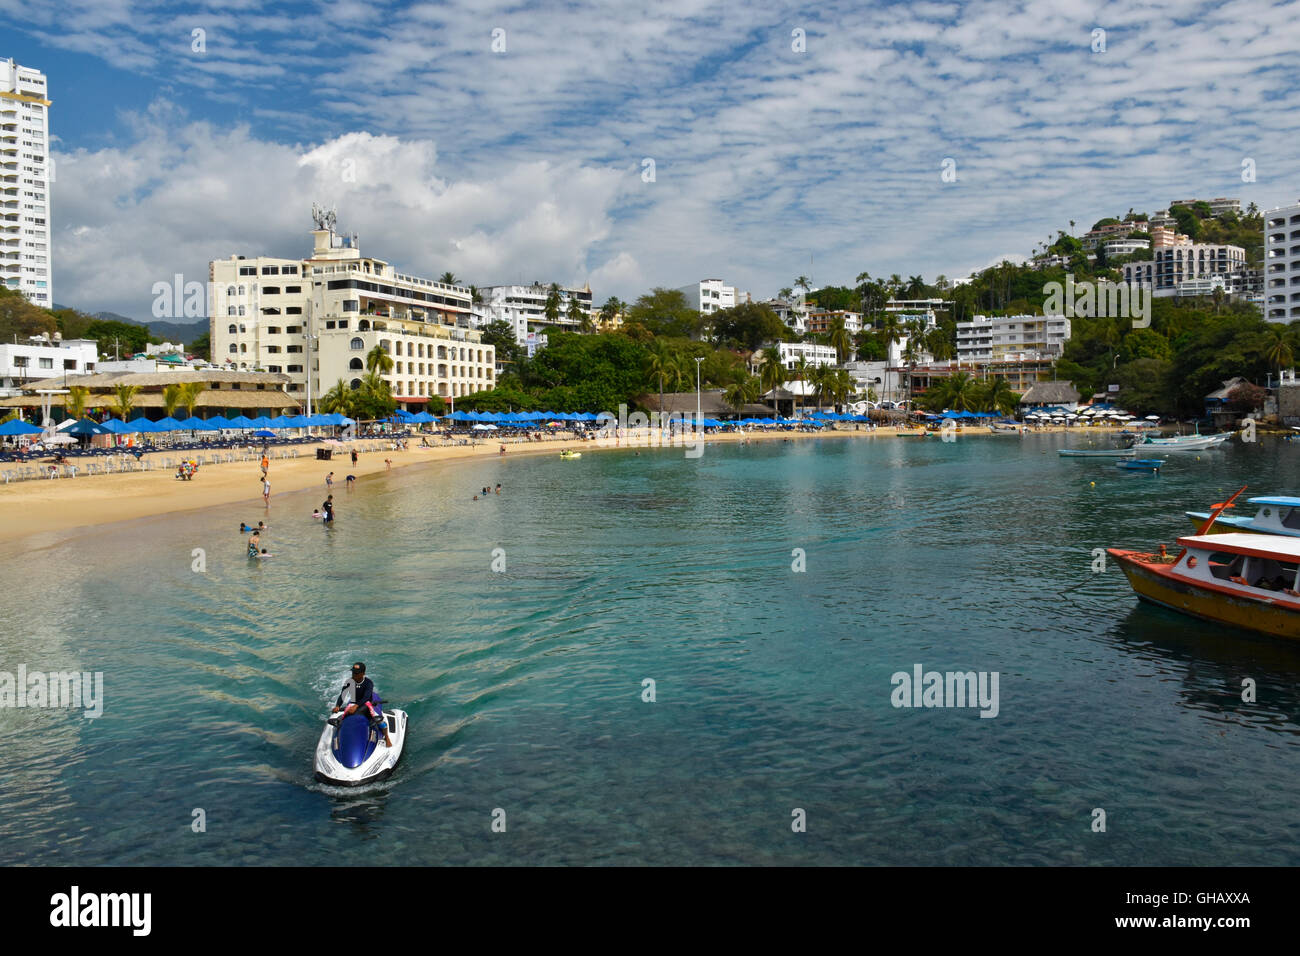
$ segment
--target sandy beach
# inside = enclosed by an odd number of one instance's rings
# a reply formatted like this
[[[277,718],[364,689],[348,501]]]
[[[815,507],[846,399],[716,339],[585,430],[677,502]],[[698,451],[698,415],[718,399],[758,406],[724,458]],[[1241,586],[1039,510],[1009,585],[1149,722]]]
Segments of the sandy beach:
[[[153,470],[14,482],[0,486],[3,519],[0,523],[0,540],[9,541],[46,535],[62,537],[80,528],[244,502],[249,506],[244,520],[254,522],[265,517],[259,460],[256,450],[250,459],[202,465],[193,481],[177,480],[174,469],[163,466],[158,460],[196,454],[161,451],[145,456],[154,460]],[[418,437],[404,450],[392,450],[389,440],[365,439],[335,447],[332,461],[316,460],[317,443],[296,445],[298,458],[278,458],[281,447],[272,447],[269,473],[272,506],[278,496],[315,488],[325,498],[325,474],[334,471],[334,493],[342,492],[346,475],[355,474],[360,487],[368,477],[388,471],[385,459],[391,459],[393,470],[425,464],[500,457],[498,440],[481,441],[473,445],[441,445],[421,449]],[[727,432],[707,436],[707,444],[761,441],[917,437],[920,429],[881,428],[874,430],[826,430],[818,432]],[[634,439],[584,441],[570,437],[531,442],[506,441],[506,459],[526,455],[558,454],[568,448],[588,453],[621,447],[658,448],[658,443]],[[960,431],[960,436],[1010,440],[979,428]],[[1115,429],[1092,429],[1078,430],[1083,438],[1108,438]],[[358,464],[352,466],[349,453],[353,443],[360,449]],[[1034,433],[1057,432],[1065,429],[1045,428]],[[43,542],[33,539],[28,546],[38,546]],[[370,444],[376,451],[360,451]]]

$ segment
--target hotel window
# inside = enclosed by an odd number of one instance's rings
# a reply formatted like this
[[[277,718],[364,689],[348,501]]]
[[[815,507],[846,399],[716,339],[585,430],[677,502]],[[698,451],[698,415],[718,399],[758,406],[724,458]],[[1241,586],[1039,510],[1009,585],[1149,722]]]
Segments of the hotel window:
[[[235,343],[231,343],[229,347],[229,352],[233,353],[237,353],[237,346]]]
[[[238,316],[245,316],[245,306],[241,305],[238,308]],[[241,331],[243,331],[243,326],[241,326]]]
[[[238,288],[238,294],[242,296],[245,294],[245,286],[241,285]]]
[[[301,286],[293,285],[295,286],[286,286],[284,290],[286,294],[297,294],[301,293]]]
[[[261,271],[262,275],[279,275],[279,268],[276,266],[264,266]]]
[[[280,294],[280,288],[276,286],[264,286],[262,291],[264,295],[271,295]]]
[[[364,342],[362,338],[359,337],[355,337],[351,340],[350,345],[351,349],[356,350],[364,349]]]

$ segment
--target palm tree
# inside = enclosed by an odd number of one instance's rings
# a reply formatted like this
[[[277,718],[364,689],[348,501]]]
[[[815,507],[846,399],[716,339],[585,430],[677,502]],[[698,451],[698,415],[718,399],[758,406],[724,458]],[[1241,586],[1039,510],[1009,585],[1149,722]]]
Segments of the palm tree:
[[[805,356],[801,355],[795,363],[792,377],[801,384],[809,379],[810,372],[812,367]],[[795,410],[793,406],[798,403],[800,396],[796,395],[792,405],[792,412]],[[801,387],[800,392],[804,391]]]
[[[906,334],[902,323],[896,313],[886,313],[883,317],[878,331],[881,339],[886,346],[887,354],[891,345],[897,344]]]
[[[752,375],[746,375],[741,380],[728,385],[724,392],[724,399],[737,413],[743,405],[756,401],[759,394],[760,386],[759,379]]]
[[[995,377],[989,384],[985,396],[985,406],[983,410],[999,412],[1009,416],[1014,414],[1018,405],[1020,395],[1012,390],[1006,379],[1002,377]]]
[[[908,367],[907,384],[906,388],[908,405],[910,410],[912,395],[912,372],[919,360],[921,352],[921,348],[916,337],[909,337],[901,355],[902,362]]]
[[[763,393],[783,387],[788,379],[789,373],[781,359],[779,346],[771,346],[762,351],[764,360],[761,370],[761,384]]]
[[[195,415],[195,406],[200,395],[207,390],[207,385],[199,381],[183,383],[180,387],[180,397],[178,403],[179,407],[186,409],[187,417]]]
[[[844,318],[838,315],[832,320],[828,337],[828,344],[836,350],[838,362],[843,362],[846,355],[852,351],[852,336],[847,331]]]
[[[592,324],[590,315],[587,311],[583,309],[576,295],[570,295],[567,313],[568,320],[579,327],[580,331],[586,333],[591,331]]]
[[[600,318],[602,323],[609,324],[613,322],[616,318],[626,310],[626,304],[616,297],[611,296],[600,309]]]
[[[793,287],[783,287],[778,292],[778,298],[787,301],[793,296]]]
[[[354,406],[354,393],[341,377],[335,385],[320,398],[318,407],[321,412],[328,414],[338,413],[350,417]]]
[[[966,372],[958,372],[946,380],[941,394],[945,401],[946,406],[954,411],[971,411],[978,402],[979,383]]]
[[[560,289],[557,283],[553,282],[549,288],[545,304],[544,311],[547,322],[552,325],[557,324],[560,316]]]
[[[817,403],[817,411],[821,412],[823,399],[833,391],[834,369],[828,365],[817,365],[810,374],[810,383],[813,387]]]
[[[442,274],[438,281],[444,284],[453,286],[457,285],[461,282],[450,270]]]
[[[794,280],[794,286],[804,289],[805,296],[810,288],[810,280],[805,276],[801,275]]]
[[[89,400],[90,392],[89,388],[82,386],[72,386],[68,389],[68,393],[64,398],[64,410],[69,417],[80,420],[85,415]]]
[[[181,396],[181,384],[172,384],[164,387],[162,394],[164,417],[172,417],[175,411]]]
[[[937,361],[946,361],[952,358],[954,353],[953,345],[943,328],[937,325],[923,336],[925,348]]]
[[[659,383],[659,412],[663,412],[664,379],[672,379],[675,372],[680,372],[680,362],[678,356],[664,341],[656,339],[649,344],[646,360],[646,371],[653,378],[657,378]]]
[[[117,385],[114,390],[115,398],[109,402],[109,407],[120,417],[122,421],[126,421],[134,406],[134,400],[139,390],[139,386],[127,385]]]
[[[922,276],[918,275],[909,277],[906,288],[906,297],[910,299],[917,299],[922,298],[926,290],[926,287]]]
[[[1282,369],[1293,364],[1294,358],[1293,338],[1290,330],[1278,327],[1272,327],[1265,332],[1265,357],[1279,372],[1279,378]]]
[[[394,362],[385,349],[377,343],[369,352],[366,357],[365,363],[368,372],[373,373],[377,372],[382,375],[391,372],[394,366]]]

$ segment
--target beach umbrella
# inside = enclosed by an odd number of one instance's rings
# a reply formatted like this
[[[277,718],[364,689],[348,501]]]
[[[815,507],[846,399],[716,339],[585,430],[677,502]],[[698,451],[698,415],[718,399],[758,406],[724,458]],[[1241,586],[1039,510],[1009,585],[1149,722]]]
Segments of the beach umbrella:
[[[159,432],[166,432],[183,430],[183,426],[173,417],[167,416],[153,423],[153,430]]]
[[[212,426],[210,426],[203,420],[193,415],[188,418],[180,421],[179,423],[184,429],[191,430],[210,430]]]
[[[276,437],[275,432],[265,429],[254,431],[254,436],[267,438]]]
[[[253,422],[247,416],[239,415],[229,420],[229,427],[234,428],[245,429],[253,427]]]
[[[30,425],[19,419],[15,419],[0,426],[0,436],[14,436],[38,434],[42,433],[43,429],[39,427]]]
[[[230,424],[229,419],[221,415],[216,415],[210,417],[205,420],[206,424],[209,429],[220,429],[229,427]]]
[[[130,425],[118,419],[109,419],[102,423],[103,427],[109,432],[116,435],[128,434],[133,432],[134,430]]]
[[[108,434],[112,433],[107,427],[87,418],[81,418],[66,429],[66,434],[72,436],[86,436]]]
[[[472,430],[497,430],[497,426],[493,424],[483,423],[478,423],[472,426]]]

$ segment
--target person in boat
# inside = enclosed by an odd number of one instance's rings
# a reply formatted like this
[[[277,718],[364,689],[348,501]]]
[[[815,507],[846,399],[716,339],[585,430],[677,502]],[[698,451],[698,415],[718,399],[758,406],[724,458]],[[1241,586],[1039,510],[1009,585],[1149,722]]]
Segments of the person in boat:
[[[353,664],[350,678],[345,682],[331,713],[337,713],[342,709],[343,715],[348,716],[361,710],[373,729],[382,729],[386,745],[391,748],[392,744],[387,726],[387,722],[375,708],[375,702],[379,699],[372,680],[366,676],[366,668],[364,663],[359,661]]]

